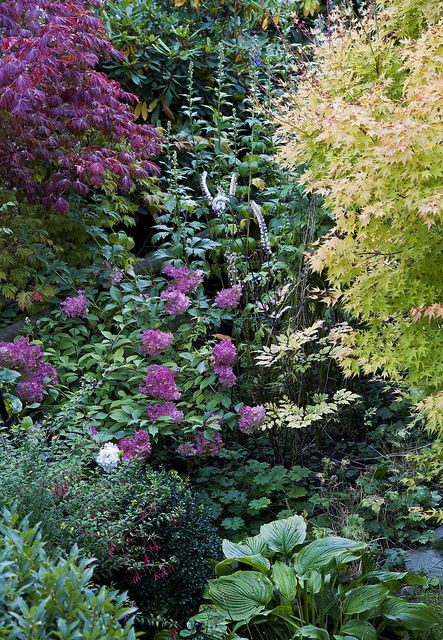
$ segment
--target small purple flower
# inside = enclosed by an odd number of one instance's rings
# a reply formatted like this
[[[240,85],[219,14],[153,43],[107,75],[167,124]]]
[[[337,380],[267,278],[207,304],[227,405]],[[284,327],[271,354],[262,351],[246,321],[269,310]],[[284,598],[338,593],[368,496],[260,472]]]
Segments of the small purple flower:
[[[180,315],[187,311],[192,301],[185,295],[178,290],[169,288],[162,292],[160,296],[162,300],[166,302],[165,308],[165,312],[169,315]]]
[[[239,428],[242,432],[246,434],[250,434],[263,424],[266,414],[266,409],[262,405],[250,406],[244,405],[240,410]]]
[[[177,409],[173,402],[166,402],[164,403],[147,405],[146,412],[150,420],[154,422],[159,419],[163,417],[170,417],[172,421],[177,424],[183,422],[184,416],[183,412]]]
[[[181,394],[176,387],[175,378],[175,372],[165,367],[158,365],[152,365],[147,368],[146,376],[140,388],[141,393],[167,401],[176,400],[180,398]]]
[[[242,293],[240,285],[234,285],[233,287],[225,289],[220,290],[216,295],[215,302],[216,306],[222,309],[233,309],[239,306],[241,298]]]
[[[114,285],[119,284],[123,278],[123,272],[117,268],[113,268],[111,272],[111,284]]]
[[[172,333],[168,332],[163,332],[160,330],[147,330],[142,334],[140,351],[147,355],[160,355],[166,351],[172,343],[173,339]]]
[[[149,435],[146,431],[141,430],[134,433],[133,438],[124,438],[119,441],[119,449],[123,452],[122,459],[140,458],[145,459],[151,454],[152,448]]]
[[[65,298],[65,300],[61,302],[60,307],[61,311],[68,317],[84,317],[88,314],[89,310],[88,305],[88,300],[84,294],[83,290],[78,290],[78,296]]]

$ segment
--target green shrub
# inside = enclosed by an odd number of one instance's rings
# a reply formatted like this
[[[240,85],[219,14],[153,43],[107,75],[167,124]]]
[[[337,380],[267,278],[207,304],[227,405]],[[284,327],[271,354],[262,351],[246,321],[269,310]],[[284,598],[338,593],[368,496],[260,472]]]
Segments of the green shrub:
[[[135,640],[136,636],[133,625],[133,614],[135,610],[125,606],[126,596],[103,587],[99,589],[90,585],[93,574],[92,560],[80,559],[77,547],[73,547],[68,555],[55,560],[45,550],[45,546],[39,526],[30,526],[27,518],[21,521],[17,514],[4,509],[0,532],[0,638],[43,640],[54,638],[69,640],[101,640],[122,639]]]
[[[425,604],[409,602],[395,595],[403,584],[419,584],[423,579],[407,574],[374,570],[366,553],[366,544],[339,537],[324,537],[306,543],[306,523],[300,515],[261,526],[259,535],[237,544],[225,540],[223,544],[225,559],[216,565],[216,579],[210,581],[204,596],[212,602],[188,623],[188,629],[181,632],[183,638],[193,637],[242,639],[247,638],[264,640],[306,638],[321,640],[352,638],[367,640],[403,638],[416,631],[429,629],[435,622],[432,612]]]
[[[45,445],[31,430],[19,448],[9,447],[2,455],[0,466],[0,501],[7,506],[15,502],[20,515],[29,514],[31,524],[40,521],[48,546],[53,549],[70,549],[73,544],[78,544],[84,554],[97,559],[96,580],[126,590],[147,619],[185,620],[195,609],[209,572],[207,558],[220,556],[220,543],[215,528],[190,490],[176,473],[155,470],[136,460],[124,461],[110,474],[99,472],[92,455],[97,453],[97,444],[75,439],[72,448]]]

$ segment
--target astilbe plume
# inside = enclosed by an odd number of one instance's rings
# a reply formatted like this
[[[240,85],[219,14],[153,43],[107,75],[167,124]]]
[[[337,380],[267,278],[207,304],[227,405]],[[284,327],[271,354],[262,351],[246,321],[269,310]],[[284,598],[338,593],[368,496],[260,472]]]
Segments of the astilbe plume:
[[[252,406],[244,405],[240,410],[239,428],[242,432],[246,434],[250,434],[262,425],[264,421],[266,415],[266,411],[265,407],[261,405]]]
[[[158,365],[152,365],[147,368],[146,376],[143,382],[140,386],[141,393],[167,401],[176,400],[180,398],[181,394],[177,388],[175,380],[175,372],[165,367]]]
[[[146,412],[149,419],[154,422],[159,419],[163,417],[167,417],[171,418],[172,422],[178,424],[182,422],[184,418],[184,415],[182,411],[176,408],[175,404],[172,402],[165,402],[163,403],[147,405]]]
[[[88,305],[88,300],[84,294],[83,290],[78,290],[78,295],[76,296],[66,298],[61,302],[60,307],[61,312],[68,317],[84,317],[88,314],[89,310]]]
[[[129,192],[135,180],[159,172],[151,157],[160,150],[158,138],[153,126],[134,124],[132,104],[137,101],[136,97],[124,91],[119,84],[95,69],[99,61],[121,56],[108,41],[104,26],[88,7],[99,7],[100,1],[72,0],[18,0],[0,3],[0,123],[2,130],[0,145],[1,158],[0,175],[9,187],[17,189],[18,196],[54,209],[63,215],[69,211],[69,200],[72,194],[86,195],[91,188],[101,187],[108,174],[113,176],[121,193]]]
[[[166,351],[173,342],[173,335],[169,332],[165,332],[155,329],[157,330],[148,330],[143,332],[141,342],[140,351],[147,355],[160,355]]]
[[[23,338],[14,343],[8,342],[0,342],[0,367],[11,369],[20,373],[21,376],[16,386],[16,393],[23,401],[28,402],[41,401],[43,398],[43,391],[50,384],[58,384],[57,373],[55,367],[44,362],[44,354],[39,345],[32,345],[27,338]]]
[[[119,441],[119,448],[122,453],[122,458],[127,460],[134,458],[145,459],[150,456],[152,449],[150,441],[149,433],[143,430],[135,432],[132,438],[124,438]]]
[[[236,377],[232,368],[237,357],[237,351],[235,346],[231,340],[227,339],[223,339],[212,348],[212,362],[214,371],[218,376],[219,382],[222,386],[231,387],[235,385],[236,381]]]

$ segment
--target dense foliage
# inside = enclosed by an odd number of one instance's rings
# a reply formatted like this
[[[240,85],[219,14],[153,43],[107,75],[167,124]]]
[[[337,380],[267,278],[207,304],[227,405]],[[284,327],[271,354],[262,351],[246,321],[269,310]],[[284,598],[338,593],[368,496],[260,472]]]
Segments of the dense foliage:
[[[0,606],[0,638],[32,638],[36,640],[46,640],[51,637],[67,640],[86,638],[97,640],[104,638],[111,640],[135,640],[136,636],[133,624],[135,609],[125,606],[126,597],[104,587],[99,589],[91,587],[94,568],[91,560],[80,559],[78,548],[74,546],[67,556],[54,558],[46,552],[43,538],[39,526],[30,526],[28,519],[20,520],[17,513],[4,510],[0,531],[0,583],[1,587]]]
[[[350,333],[347,340],[348,352],[342,360],[346,372],[354,374],[360,369],[367,373],[381,372],[390,379],[405,380],[417,391],[436,395],[425,402],[430,428],[437,429],[441,414],[442,348],[441,317],[442,212],[440,186],[442,175],[441,139],[442,127],[441,115],[442,75],[438,60],[441,49],[441,13],[436,2],[389,2],[385,11],[350,28],[338,18],[332,37],[321,41],[315,50],[315,63],[299,84],[297,92],[282,111],[283,131],[296,135],[282,150],[283,159],[290,165],[308,163],[302,181],[324,196],[325,205],[334,211],[336,226],[310,257],[310,266],[319,271],[325,268],[337,299],[364,324],[360,330]]]

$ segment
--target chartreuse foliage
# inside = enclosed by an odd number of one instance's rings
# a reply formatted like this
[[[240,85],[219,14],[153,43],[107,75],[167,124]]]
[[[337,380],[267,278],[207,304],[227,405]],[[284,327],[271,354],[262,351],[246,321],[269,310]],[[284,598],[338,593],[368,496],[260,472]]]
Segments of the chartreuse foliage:
[[[306,523],[302,517],[294,516],[262,526],[259,535],[237,544],[225,540],[223,544],[225,559],[216,565],[217,578],[209,582],[205,595],[213,604],[203,607],[182,632],[182,638],[201,637],[212,640],[227,638],[232,640],[257,639],[265,640],[307,638],[318,640],[372,640],[405,637],[411,632],[430,628],[435,622],[431,611],[425,604],[409,602],[393,595],[404,584],[422,583],[424,581],[406,572],[400,573],[368,569],[361,573],[356,567],[370,565],[365,544],[341,537],[328,537],[306,542]]]
[[[0,533],[0,638],[31,638],[37,640],[52,638],[75,640],[79,639],[98,640],[105,638],[109,640],[125,639],[135,640],[136,636],[131,615],[135,610],[125,606],[126,597],[103,587],[99,589],[93,588],[90,583],[94,572],[90,560],[79,560],[78,548],[74,547],[68,556],[55,561],[45,552],[44,543],[38,527],[30,527],[27,519],[20,521],[18,515],[4,510]]]
[[[412,387],[429,395],[424,404],[432,431],[441,428],[443,364],[442,358],[443,336],[441,331],[443,282],[442,273],[443,244],[441,240],[443,217],[441,185],[443,172],[442,127],[443,79],[441,62],[442,44],[442,5],[431,0],[388,0],[377,14],[368,14],[362,23],[349,28],[339,16],[335,16],[336,28],[329,40],[321,40],[314,52],[314,63],[301,81],[295,95],[287,96],[281,108],[282,130],[290,138],[280,154],[287,165],[307,164],[303,179],[308,189],[323,194],[325,206],[335,214],[336,228],[322,242],[311,257],[311,266],[318,271],[325,269],[338,297],[352,314],[364,323],[362,329],[348,335],[348,352],[342,360],[347,374],[380,372],[395,381],[404,380]]]

